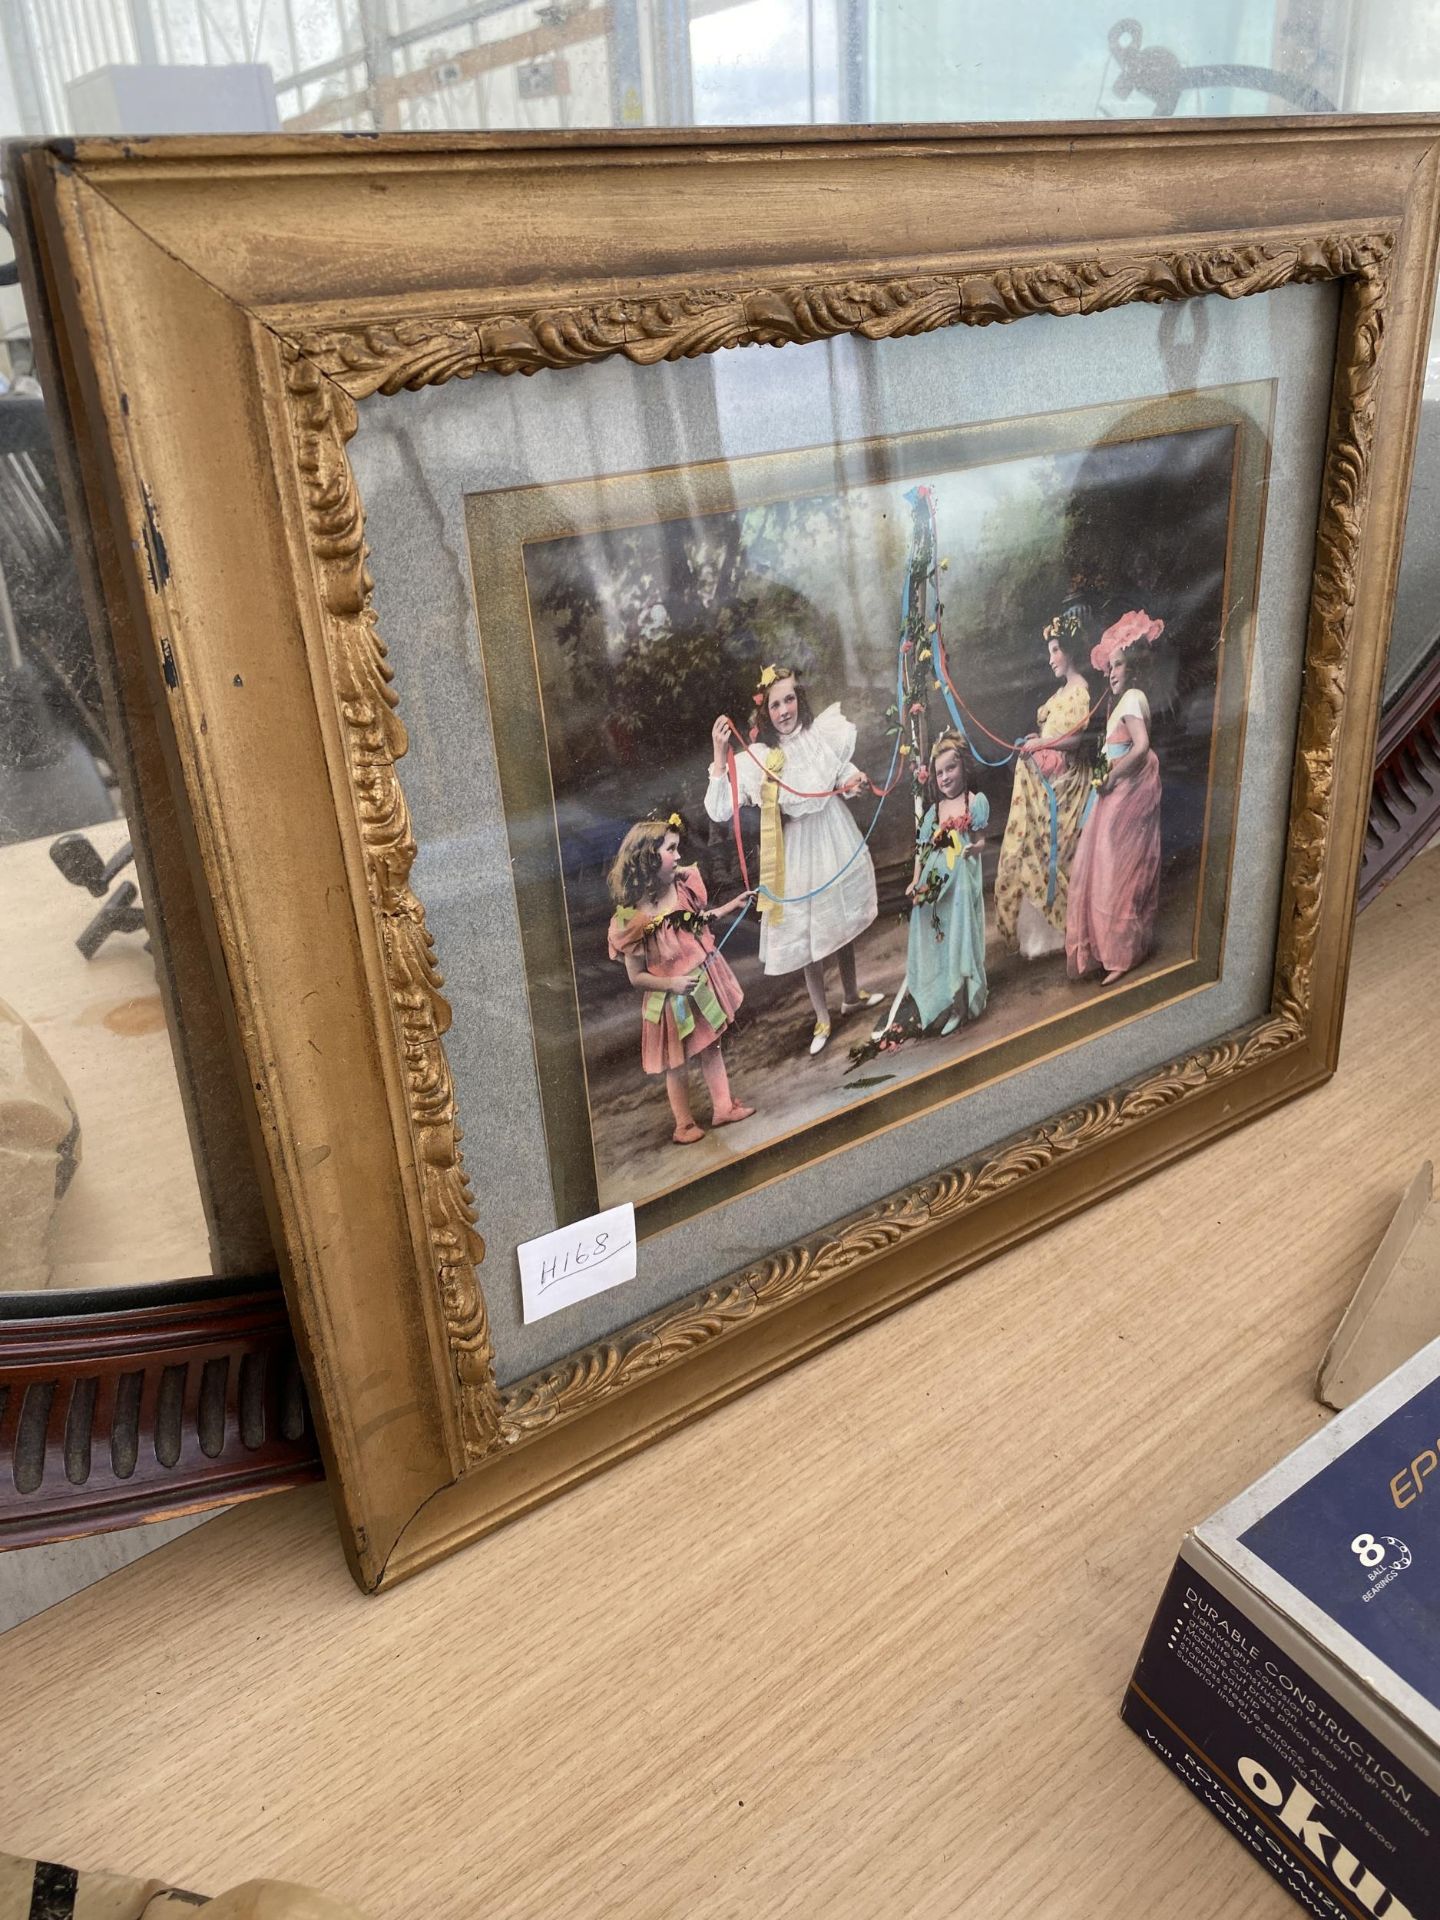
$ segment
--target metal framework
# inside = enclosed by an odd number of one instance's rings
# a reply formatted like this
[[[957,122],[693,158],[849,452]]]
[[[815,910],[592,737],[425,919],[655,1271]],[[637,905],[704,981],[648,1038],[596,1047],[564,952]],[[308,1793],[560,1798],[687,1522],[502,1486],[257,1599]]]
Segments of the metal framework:
[[[80,9],[70,0],[16,0],[0,11],[0,40],[14,92],[21,133],[33,136],[73,133],[67,89],[82,76],[110,66],[263,63],[271,68],[281,123],[289,130],[370,130],[578,124],[687,124],[694,119],[688,54],[689,18],[743,4],[745,0],[480,0],[447,8],[441,0],[334,0],[328,21],[298,0],[205,0],[176,9],[159,0],[104,0]],[[864,0],[839,0],[844,13],[856,13]],[[578,69],[573,85],[567,57]]]

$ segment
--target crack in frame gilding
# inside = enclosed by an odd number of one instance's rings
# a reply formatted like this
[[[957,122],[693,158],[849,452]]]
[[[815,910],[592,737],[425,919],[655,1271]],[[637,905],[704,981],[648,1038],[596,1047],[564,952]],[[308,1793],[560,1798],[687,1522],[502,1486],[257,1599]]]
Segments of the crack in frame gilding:
[[[1377,228],[1149,254],[1108,266],[1098,259],[1004,265],[954,276],[919,275],[625,295],[598,305],[539,306],[483,317],[370,322],[300,332],[284,342],[289,410],[366,868],[407,1081],[433,1271],[443,1308],[470,1465],[582,1413],[743,1326],[849,1274],[903,1241],[947,1223],[1054,1166],[1309,1040],[1336,767],[1372,457],[1377,392],[1394,233]],[[621,354],[642,366],[743,345],[781,346],[853,333],[875,341],[955,325],[1006,324],[1040,312],[1060,317],[1217,294],[1233,300],[1296,282],[1344,281],[1312,587],[1271,1014],[1263,1020],[906,1189],[501,1391],[475,1264],[483,1255],[443,1037],[451,1021],[432,942],[408,878],[417,850],[396,766],[407,741],[371,597],[363,509],[346,450],[360,423],[356,400],[488,373],[555,371]]]

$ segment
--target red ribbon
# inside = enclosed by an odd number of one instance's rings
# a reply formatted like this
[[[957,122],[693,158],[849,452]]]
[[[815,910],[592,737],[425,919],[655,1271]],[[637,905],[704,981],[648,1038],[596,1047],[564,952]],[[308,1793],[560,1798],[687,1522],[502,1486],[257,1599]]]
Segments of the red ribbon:
[[[820,792],[809,792],[791,787],[776,774],[772,774],[745,741],[739,729],[728,716],[722,716],[733,735],[741,742],[742,751],[759,767],[766,778],[772,780],[786,793],[799,798],[828,798],[839,794],[840,790],[834,787]],[[866,782],[875,798],[885,798],[898,785],[903,769],[899,769],[892,783],[882,788],[867,778]],[[733,768],[735,756],[733,748],[727,748],[727,763],[731,770],[732,798],[737,791]]]
[[[727,747],[726,758],[727,771],[732,805],[732,827],[738,858],[743,889],[747,893],[751,890],[748,870],[740,824],[740,801],[735,754],[732,748]]]

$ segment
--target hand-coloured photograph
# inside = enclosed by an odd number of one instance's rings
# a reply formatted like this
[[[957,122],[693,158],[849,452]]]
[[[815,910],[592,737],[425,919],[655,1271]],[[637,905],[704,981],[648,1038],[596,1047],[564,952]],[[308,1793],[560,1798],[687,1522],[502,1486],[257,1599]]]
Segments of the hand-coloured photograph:
[[[641,1233],[651,1233],[1215,981],[1220,974],[1263,519],[1272,390],[1265,382],[1084,411],[469,497],[468,523],[477,580],[491,581],[478,607],[526,965],[552,1179],[560,1219],[633,1200]]]

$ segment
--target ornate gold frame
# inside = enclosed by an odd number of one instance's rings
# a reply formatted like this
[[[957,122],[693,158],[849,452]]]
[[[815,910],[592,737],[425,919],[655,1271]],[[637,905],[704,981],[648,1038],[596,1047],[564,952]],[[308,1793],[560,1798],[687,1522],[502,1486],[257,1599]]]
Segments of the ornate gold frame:
[[[144,658],[263,1148],[298,1338],[311,1375],[351,1566],[366,1588],[397,1577],[949,1274],[1325,1077],[1335,1066],[1369,763],[1434,278],[1439,121],[1411,115],[1382,120],[796,134],[110,143],[35,147],[23,159],[77,414],[87,419],[89,510],[125,533],[108,588],[118,645]],[[872,338],[1218,294],[1229,299],[1316,279],[1344,282],[1272,1005],[1268,1018],[845,1220],[517,1385],[499,1389],[476,1266],[482,1255],[443,1040],[451,1015],[410,872],[416,849],[397,767],[407,741],[370,597],[362,506],[347,454],[362,398],[479,374],[535,373],[622,354],[637,362],[855,333]],[[897,203],[930,244],[896,249]],[[488,218],[459,217],[482,194]]]

